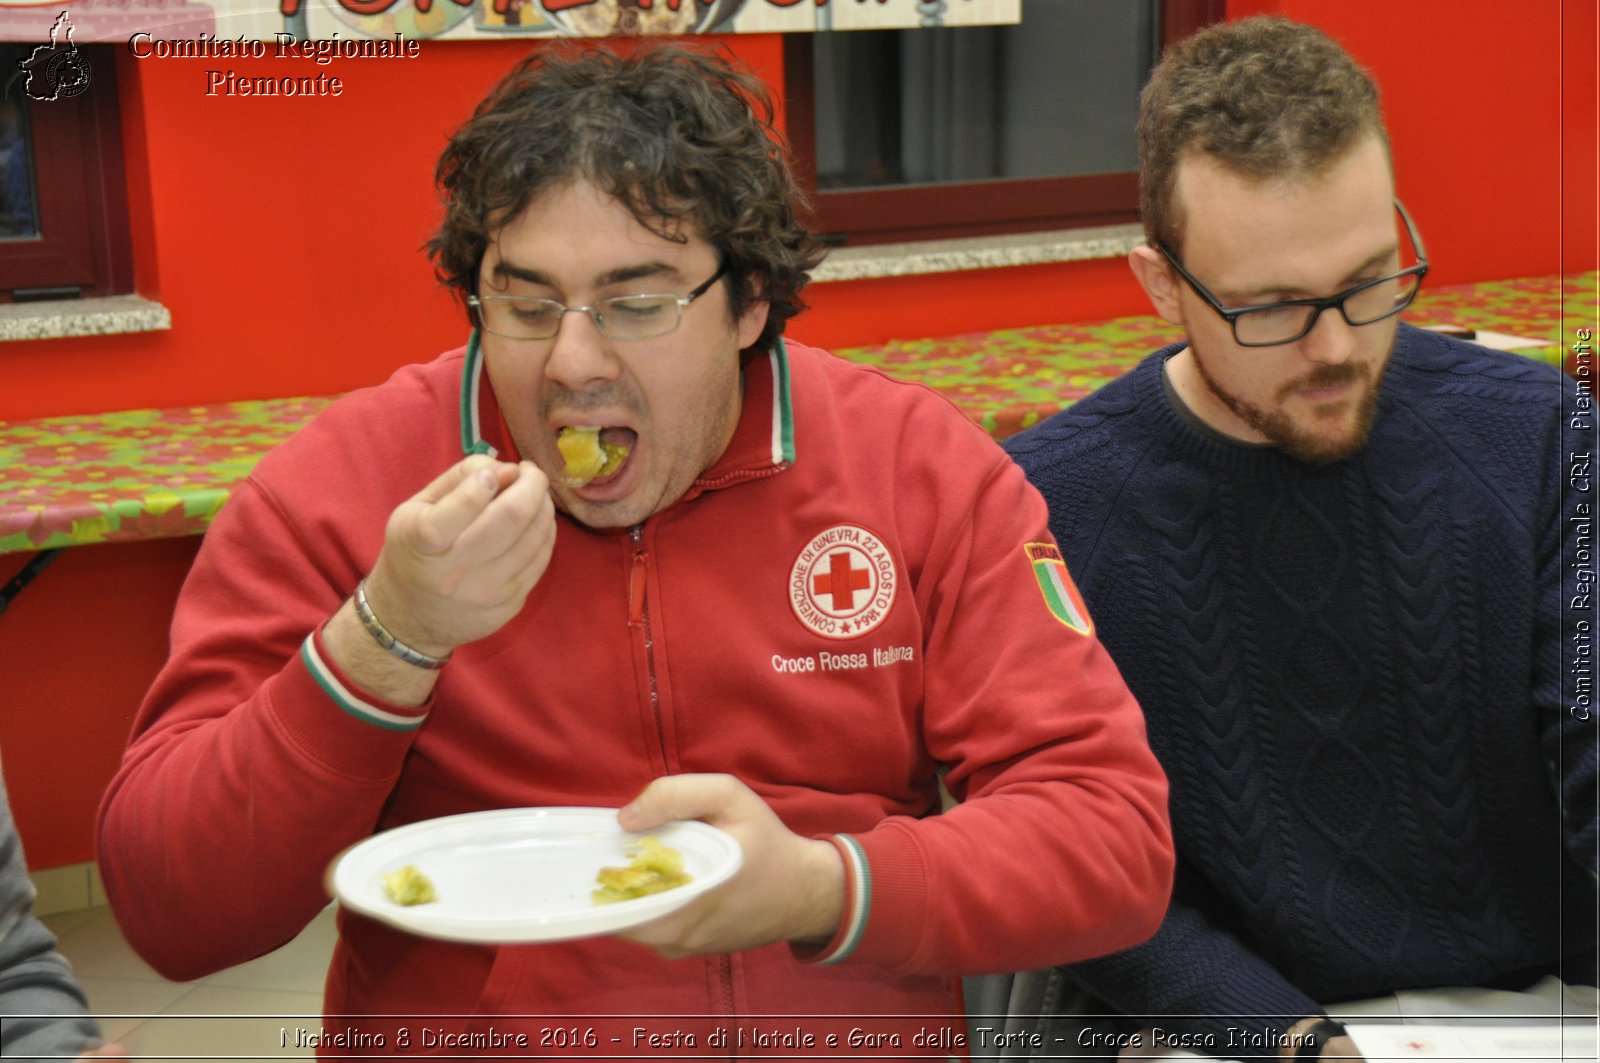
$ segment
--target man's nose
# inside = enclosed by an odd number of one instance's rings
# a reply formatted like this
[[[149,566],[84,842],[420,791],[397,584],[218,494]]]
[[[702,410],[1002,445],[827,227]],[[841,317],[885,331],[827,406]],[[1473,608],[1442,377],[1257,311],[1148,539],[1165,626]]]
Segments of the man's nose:
[[[1350,325],[1337,307],[1328,307],[1320,313],[1311,330],[1300,342],[1301,349],[1307,359],[1321,364],[1336,365],[1345,363],[1353,357],[1359,345],[1357,326]]]
[[[553,338],[545,367],[545,377],[574,391],[598,381],[614,380],[620,372],[620,363],[614,355],[607,340],[601,333],[591,312],[581,308],[566,308]]]

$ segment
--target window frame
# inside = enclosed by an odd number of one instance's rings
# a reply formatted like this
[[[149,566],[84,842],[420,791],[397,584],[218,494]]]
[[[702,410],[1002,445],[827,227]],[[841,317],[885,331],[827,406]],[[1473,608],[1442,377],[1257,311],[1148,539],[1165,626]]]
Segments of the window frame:
[[[134,279],[114,56],[112,45],[76,46],[84,53],[90,74],[89,86],[81,94],[50,100],[27,99],[38,214],[39,236],[0,240],[0,302],[22,302],[54,298],[83,298],[132,293]],[[20,80],[11,91],[22,92]]]
[[[1023,178],[860,189],[818,190],[814,147],[816,130],[813,34],[786,35],[783,54],[786,126],[797,178],[812,204],[812,226],[830,246],[852,246],[1103,226],[1137,222],[1138,184],[1136,171],[1043,178]],[[1225,18],[1225,0],[1162,0],[1159,52],[1201,28]]]

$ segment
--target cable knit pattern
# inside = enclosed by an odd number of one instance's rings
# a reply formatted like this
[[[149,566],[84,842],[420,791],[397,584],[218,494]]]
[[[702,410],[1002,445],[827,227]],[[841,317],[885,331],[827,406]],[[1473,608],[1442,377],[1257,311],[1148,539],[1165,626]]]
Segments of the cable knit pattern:
[[[1552,368],[1402,326],[1368,446],[1346,461],[1319,467],[1205,431],[1170,403],[1160,377],[1170,346],[1088,398],[1006,444],[1050,503],[1053,529],[1106,643],[1146,711],[1152,745],[1168,771],[1180,868],[1171,911],[1154,940],[1071,972],[1117,1011],[1226,1044],[1230,1030],[1281,1029],[1323,1004],[1410,987],[1485,984],[1544,967],[1591,945],[1595,841],[1595,724],[1569,715],[1561,687],[1577,653],[1566,634],[1594,609],[1574,613],[1561,556],[1592,496],[1564,489],[1564,458],[1591,445],[1570,423],[1572,383]]]

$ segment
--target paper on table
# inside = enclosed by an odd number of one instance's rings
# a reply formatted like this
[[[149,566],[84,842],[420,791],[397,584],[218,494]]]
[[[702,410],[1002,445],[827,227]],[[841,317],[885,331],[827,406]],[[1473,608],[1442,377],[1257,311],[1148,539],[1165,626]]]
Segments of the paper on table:
[[[1473,1019],[1454,1025],[1395,1023],[1344,1023],[1366,1063],[1410,1063],[1419,1059],[1455,1063],[1529,1063],[1533,1061],[1572,1063],[1596,1060],[1597,1031],[1594,1017],[1568,1020],[1565,1025],[1552,1021],[1527,1024],[1479,1025],[1483,1019]],[[1140,1057],[1144,1063],[1171,1063],[1208,1058],[1186,1049],[1174,1049],[1157,1056]],[[1216,1063],[1240,1063],[1235,1057],[1224,1056]]]
[[[1382,1024],[1347,1024],[1348,1033],[1368,1063],[1430,1059],[1466,1063],[1525,1063],[1530,1060],[1560,1061],[1596,1060],[1596,1019],[1590,1018],[1529,1024],[1480,1025],[1465,1023],[1446,1025]]]
[[[1542,339],[1523,337],[1482,329],[1475,329],[1473,338],[1469,342],[1498,350],[1513,350],[1523,348],[1549,346],[1551,341]],[[1451,325],[1420,326],[1435,331],[1449,332],[1460,327]]]

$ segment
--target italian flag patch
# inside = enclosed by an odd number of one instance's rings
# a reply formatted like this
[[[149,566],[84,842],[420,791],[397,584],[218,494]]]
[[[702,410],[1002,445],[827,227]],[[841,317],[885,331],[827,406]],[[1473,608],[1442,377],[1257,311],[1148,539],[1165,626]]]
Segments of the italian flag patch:
[[[1024,549],[1050,613],[1065,626],[1085,636],[1092,635],[1093,625],[1086,607],[1068,572],[1065,562],[1057,546],[1052,543],[1026,543]]]

